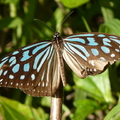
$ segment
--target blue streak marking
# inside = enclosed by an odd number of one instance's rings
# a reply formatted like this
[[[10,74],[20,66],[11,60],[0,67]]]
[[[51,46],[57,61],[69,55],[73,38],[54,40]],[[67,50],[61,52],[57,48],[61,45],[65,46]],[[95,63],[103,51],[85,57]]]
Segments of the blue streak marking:
[[[87,40],[90,42],[86,45],[95,46],[99,45],[98,44],[97,41],[96,43],[94,38],[91,38],[87,37]]]
[[[30,70],[30,64],[28,63],[23,65],[25,66],[23,68],[25,73],[26,72]]]
[[[70,45],[76,47],[84,53],[86,57],[89,57],[90,55],[84,47],[80,45],[69,43]]]
[[[35,46],[37,46],[43,44],[50,44],[50,42],[38,42],[40,43],[33,44],[29,46],[24,47],[22,50],[26,50],[31,48]]]
[[[15,59],[10,63],[10,67],[15,64],[16,64],[16,59]]]
[[[8,59],[4,60],[4,61],[0,63],[0,68],[1,68]]]
[[[12,69],[12,72],[15,73],[19,71],[20,69],[20,64],[16,64]]]
[[[19,51],[15,51],[11,54],[14,55],[15,55],[19,53]]]
[[[39,72],[44,63],[46,59],[49,54],[49,50],[48,48],[46,52],[42,58],[42,59],[37,69],[37,72]]]
[[[25,75],[21,75],[20,78],[22,81],[25,77]]]
[[[0,61],[3,61],[9,58],[7,57],[9,56],[5,57]]]
[[[34,54],[39,51],[39,50],[44,48],[45,47],[49,45],[50,44],[43,44],[43,45],[36,47],[32,52],[32,54]]]
[[[32,57],[27,54],[29,54],[29,50],[28,50],[24,52],[23,51],[23,56],[20,61],[24,61],[30,59]]]
[[[114,39],[109,38],[111,39],[111,40],[118,43],[119,44],[120,44],[120,40]]]
[[[68,47],[68,43],[64,43],[64,49],[66,49],[69,53],[71,52],[72,53],[74,54],[74,52]],[[69,51],[68,50],[69,50]],[[70,52],[69,51],[70,51]]]
[[[32,80],[35,80],[35,75],[33,73],[31,76]]]
[[[43,51],[35,57],[33,68],[33,69],[37,69],[38,63],[40,59],[46,51],[48,49],[46,49]]]
[[[102,41],[103,39],[103,44],[107,46],[113,46],[109,43],[107,42],[112,42],[107,38],[103,38]]]
[[[78,55],[83,59],[86,61],[87,61],[87,58],[82,54],[81,53],[81,52],[76,49],[71,45],[69,44],[71,43],[68,43],[69,47]]]
[[[114,36],[110,36],[108,37],[117,39],[119,37]]]
[[[9,75],[9,79],[13,79],[15,77],[13,75]]]
[[[47,49],[49,49],[49,53],[47,59],[47,60],[51,57],[52,58],[55,52],[53,50],[53,46],[51,46]]]
[[[90,37],[95,35],[93,34],[78,34],[74,35],[71,35],[65,38],[65,39],[68,38],[68,39],[74,37]]]
[[[105,53],[110,53],[110,49],[104,46],[101,46],[102,51]]]
[[[92,52],[94,56],[98,56],[99,55],[99,51],[96,49],[91,49]]]
[[[8,70],[4,71],[3,75],[5,75],[9,72],[7,71]]]
[[[86,41],[84,39],[80,38],[71,38],[69,39],[65,38],[64,40],[70,41],[79,42],[85,44]]]
[[[17,57],[13,56],[9,59],[9,63],[16,59],[16,58]]]
[[[105,37],[105,35],[103,34],[98,34],[98,37]]]

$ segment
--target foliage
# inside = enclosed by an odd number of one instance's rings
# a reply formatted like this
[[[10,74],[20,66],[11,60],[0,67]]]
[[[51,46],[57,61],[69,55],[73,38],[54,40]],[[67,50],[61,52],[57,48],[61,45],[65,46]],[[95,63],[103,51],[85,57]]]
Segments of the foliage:
[[[77,0],[76,2],[72,0],[58,0],[54,1],[46,0],[0,0],[0,57],[4,56],[8,53],[28,44],[39,41],[43,40],[52,39],[53,34],[56,30],[60,32],[63,36],[68,35],[73,33],[93,31],[94,32],[101,32],[113,34],[120,35],[120,23],[119,8],[120,0]],[[94,119],[101,120],[99,119],[110,120],[110,119],[119,120],[120,118],[119,109],[120,105],[119,104],[120,80],[119,69],[120,71],[120,66],[119,62],[109,67],[109,69],[102,74],[95,76],[91,76],[84,79],[85,80],[78,78],[66,65],[66,73],[68,85],[64,89],[63,120],[69,120],[73,119],[76,120],[87,120]],[[16,120],[33,120],[31,119],[40,120],[49,120],[50,97],[43,97],[37,98],[29,96],[20,91],[20,90],[4,88],[0,88],[0,119],[9,120],[7,119]],[[65,17],[73,10],[74,7],[74,12],[64,21]],[[48,25],[42,24],[44,23],[33,19],[39,19],[45,22]],[[49,29],[52,28],[53,30]]]

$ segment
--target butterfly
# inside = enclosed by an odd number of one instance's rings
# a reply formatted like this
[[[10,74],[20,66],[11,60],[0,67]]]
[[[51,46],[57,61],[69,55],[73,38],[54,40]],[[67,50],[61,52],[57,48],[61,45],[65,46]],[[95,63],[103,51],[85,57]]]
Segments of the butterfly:
[[[59,33],[57,31],[53,36],[53,40],[49,41],[50,40],[43,41],[36,43],[20,48],[17,50],[10,53],[4,57],[0,60],[0,87],[7,87],[18,88],[20,89],[27,94],[34,96],[50,96],[54,95],[60,84],[61,80],[64,87],[66,84],[66,80],[64,68],[64,60],[67,64],[78,77],[83,78],[87,77],[89,75],[96,75],[101,73],[105,71],[109,65],[113,64],[115,61],[119,61],[120,59],[120,37],[113,35],[101,33],[88,33],[86,32],[77,34],[73,34],[68,36],[64,38],[61,38]]]

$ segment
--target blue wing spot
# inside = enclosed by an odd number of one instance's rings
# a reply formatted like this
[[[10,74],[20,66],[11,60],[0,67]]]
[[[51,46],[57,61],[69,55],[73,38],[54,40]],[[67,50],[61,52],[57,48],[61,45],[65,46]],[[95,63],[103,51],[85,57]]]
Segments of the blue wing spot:
[[[26,64],[24,64],[24,69],[23,67],[24,71],[25,72],[26,72],[30,70],[30,64],[28,63]]]
[[[102,41],[103,39],[103,44],[106,46],[111,46],[111,47],[113,46],[109,43],[107,42],[112,42],[107,38],[103,38]]]
[[[8,70],[4,71],[3,75],[5,75],[9,72],[7,71]]]
[[[19,60],[21,61],[25,61],[31,58],[32,57],[27,54],[29,54],[29,50],[28,50],[24,52],[23,53],[23,57]]]
[[[120,50],[119,49],[115,49],[116,52],[120,52]]]
[[[99,55],[99,51],[96,49],[91,49],[92,53],[94,56],[98,56]]]
[[[32,81],[35,80],[35,75],[33,74],[31,75]]]
[[[19,71],[20,69],[20,64],[16,64],[12,69],[12,72],[15,73]]]
[[[87,45],[93,46],[97,46],[98,45],[97,41],[96,43],[94,38],[91,38],[87,37],[87,39],[89,43]]]
[[[8,59],[4,60],[4,61],[0,63],[0,68],[3,66]]]
[[[25,75],[21,75],[20,78],[21,80],[25,79]]]
[[[105,37],[105,35],[103,34],[98,34],[98,37]]]
[[[101,46],[101,50],[105,53],[110,53],[110,49],[104,46]]]
[[[19,53],[19,51],[15,51],[11,54],[14,55],[15,55]]]
[[[1,69],[0,72],[0,77],[2,75],[3,69]]]
[[[9,75],[9,79],[14,79],[14,76],[13,75]]]
[[[2,59],[0,60],[3,61],[7,59],[8,61],[8,57],[9,56],[5,57]]]

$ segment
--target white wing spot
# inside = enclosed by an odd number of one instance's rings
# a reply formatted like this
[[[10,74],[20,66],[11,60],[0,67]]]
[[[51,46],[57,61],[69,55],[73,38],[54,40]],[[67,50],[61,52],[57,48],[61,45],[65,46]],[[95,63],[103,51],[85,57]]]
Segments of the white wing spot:
[[[94,69],[92,69],[96,72],[98,70]]]
[[[9,83],[12,85],[13,83],[14,82]]]
[[[27,83],[27,86],[29,86],[29,83]]]
[[[112,54],[109,56],[114,57],[115,57],[115,54]]]
[[[6,85],[8,82],[5,82]]]
[[[18,86],[18,83],[16,83],[16,86]]]
[[[40,82],[39,81],[38,86],[40,86]]]
[[[4,81],[2,80],[4,79],[0,79],[0,82]]]
[[[91,61],[89,61],[92,66],[95,66],[95,64],[93,60]]]
[[[103,57],[98,58],[103,61],[105,61],[107,60]]]
[[[21,83],[21,86],[23,86],[23,83]]]

